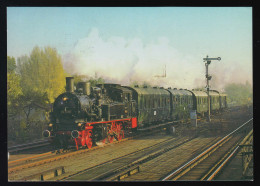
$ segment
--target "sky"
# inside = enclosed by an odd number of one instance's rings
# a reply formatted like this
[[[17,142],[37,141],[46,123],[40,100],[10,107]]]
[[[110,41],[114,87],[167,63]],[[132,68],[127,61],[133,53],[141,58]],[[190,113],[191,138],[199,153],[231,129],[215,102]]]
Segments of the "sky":
[[[17,58],[29,54],[35,46],[41,47],[50,46],[56,49],[61,56],[65,70],[71,74],[87,75],[91,77],[98,76],[103,77],[108,83],[119,83],[123,85],[128,85],[136,81],[141,82],[146,82],[152,85],[158,86],[184,88],[190,89],[205,86],[205,65],[202,59],[206,57],[221,57],[221,61],[212,61],[209,67],[209,72],[213,77],[210,83],[212,88],[221,89],[228,83],[243,83],[247,81],[252,84],[252,7],[246,7],[7,7],[7,55]],[[166,78],[159,78],[154,76],[162,75],[165,65],[167,74]]]

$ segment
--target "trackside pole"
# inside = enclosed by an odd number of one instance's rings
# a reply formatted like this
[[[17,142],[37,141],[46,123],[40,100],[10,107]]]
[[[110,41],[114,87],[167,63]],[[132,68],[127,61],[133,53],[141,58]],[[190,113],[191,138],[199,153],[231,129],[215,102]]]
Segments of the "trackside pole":
[[[221,59],[220,57],[216,58],[208,58],[208,56],[205,57],[207,58],[203,58],[204,62],[205,62],[206,70],[206,77],[207,83],[206,87],[208,96],[208,109],[207,120],[208,122],[212,121],[210,119],[210,101],[209,88],[210,88],[209,84],[209,80],[211,80],[212,76],[208,74],[208,67],[212,60],[216,60],[220,61]]]

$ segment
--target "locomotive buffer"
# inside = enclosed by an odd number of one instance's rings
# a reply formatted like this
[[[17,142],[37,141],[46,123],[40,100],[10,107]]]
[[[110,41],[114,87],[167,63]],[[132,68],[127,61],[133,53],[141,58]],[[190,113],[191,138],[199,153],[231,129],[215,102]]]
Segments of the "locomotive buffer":
[[[208,114],[207,119],[209,123],[210,121],[210,101],[209,88],[210,88],[209,84],[209,80],[211,80],[212,76],[211,77],[208,73],[208,67],[212,60],[216,60],[220,61],[221,59],[220,57],[216,58],[208,58],[208,54],[205,59],[204,57],[203,60],[205,62],[206,70],[206,74],[207,86],[206,84],[208,99]]]

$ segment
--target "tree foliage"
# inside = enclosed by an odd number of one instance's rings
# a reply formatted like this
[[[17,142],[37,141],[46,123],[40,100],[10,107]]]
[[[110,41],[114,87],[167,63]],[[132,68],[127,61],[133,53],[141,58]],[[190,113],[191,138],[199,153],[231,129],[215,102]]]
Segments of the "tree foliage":
[[[31,139],[41,138],[41,135],[43,128],[46,124],[46,115],[50,110],[49,102],[51,104],[58,95],[65,91],[65,74],[60,57],[55,49],[50,47],[46,47],[42,49],[38,47],[34,47],[34,48],[29,56],[22,56],[17,59],[17,65],[14,58],[8,56],[7,65],[7,84],[8,116],[8,138],[16,141],[33,140]]]
[[[105,82],[106,81],[102,78],[100,77],[96,79],[92,78],[91,78],[87,81],[89,81],[91,86],[96,86],[98,84],[104,84]]]
[[[225,91],[228,96],[228,103],[231,104],[240,105],[251,104],[253,100],[253,92],[252,87],[249,83],[249,82],[244,83],[246,84],[238,84],[232,83],[225,86]]]
[[[22,90],[20,84],[20,76],[15,73],[16,65],[15,58],[7,56],[7,101],[8,114],[12,114],[16,112],[18,107],[19,107],[19,98],[22,94]]]
[[[23,56],[18,58],[18,70],[21,76],[21,85],[24,93],[28,94],[32,93],[40,95],[47,94],[48,100],[52,103],[57,96],[62,93],[65,89],[65,73],[62,65],[61,58],[57,53],[56,49],[50,47],[46,47],[42,49],[37,46],[33,48],[29,58],[28,56]]]
[[[14,57],[7,56],[7,73],[9,73],[14,72],[16,68],[16,64],[15,59]]]

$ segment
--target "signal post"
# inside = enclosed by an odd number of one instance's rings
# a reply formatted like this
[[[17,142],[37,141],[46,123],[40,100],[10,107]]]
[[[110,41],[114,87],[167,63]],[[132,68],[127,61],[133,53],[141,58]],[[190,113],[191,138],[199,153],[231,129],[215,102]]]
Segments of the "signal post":
[[[205,57],[207,58],[203,58],[204,63],[205,61],[206,73],[206,78],[207,84],[206,86],[208,98],[208,111],[207,120],[208,122],[212,121],[210,119],[210,101],[209,88],[210,90],[209,81],[211,80],[212,76],[208,74],[208,67],[212,60],[216,60],[220,61],[221,59],[220,57],[216,58],[208,58],[208,56]]]

